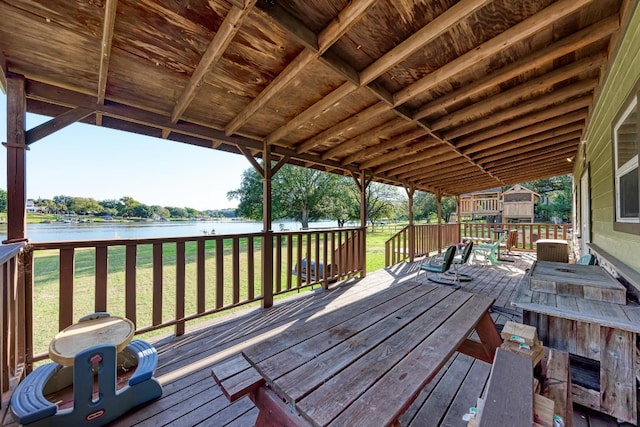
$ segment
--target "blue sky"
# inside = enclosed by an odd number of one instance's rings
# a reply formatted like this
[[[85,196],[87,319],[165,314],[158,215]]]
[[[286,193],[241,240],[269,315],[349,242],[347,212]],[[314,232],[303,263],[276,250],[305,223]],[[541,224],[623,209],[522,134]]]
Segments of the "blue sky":
[[[242,172],[251,167],[248,161],[242,156],[165,140],[83,124],[73,124],[31,145],[27,155],[27,197],[31,199],[44,198],[50,199],[57,195],[93,198],[97,200],[118,199],[124,196],[129,196],[144,204],[179,207],[191,207],[199,210],[237,207],[238,200],[229,201],[226,197],[226,192],[239,188]],[[6,142],[6,95],[0,91],[0,141]],[[0,188],[7,190],[6,161],[6,148],[2,147],[0,158]],[[27,130],[50,118],[28,114],[27,119]]]

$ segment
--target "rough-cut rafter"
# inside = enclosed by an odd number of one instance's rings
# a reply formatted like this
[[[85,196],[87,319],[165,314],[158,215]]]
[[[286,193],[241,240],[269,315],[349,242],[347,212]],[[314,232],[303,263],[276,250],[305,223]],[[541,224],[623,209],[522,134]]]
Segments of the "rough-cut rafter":
[[[458,74],[479,61],[483,60],[535,34],[543,28],[551,25],[555,22],[581,8],[593,0],[562,0],[544,9],[530,18],[512,27],[468,53],[447,64],[436,72],[428,75],[394,94],[395,105],[403,104],[413,97],[430,89],[450,77]]]
[[[98,103],[104,103],[111,52],[112,42],[115,22],[116,18],[117,0],[107,0],[105,6],[105,11],[102,36],[100,62],[98,76]]]
[[[460,140],[455,144],[458,148],[468,146],[486,140],[493,139],[496,141],[506,141],[518,139],[510,136],[516,131],[520,132],[530,126],[538,124],[547,120],[557,120],[561,123],[565,122],[565,115],[590,106],[593,98],[590,94],[561,104],[554,107],[548,108],[528,114],[519,119],[509,121],[483,131],[476,132],[469,136]],[[530,132],[539,128],[528,128],[525,132]],[[545,124],[542,129],[546,129]],[[585,109],[585,116],[587,112]]]
[[[414,118],[418,119],[430,116],[436,113],[446,114],[449,107],[463,99],[475,96],[524,73],[542,66],[547,63],[607,37],[619,29],[619,20],[617,16],[612,16],[596,23],[576,33],[566,37],[539,51],[534,52],[515,63],[485,77],[437,99],[419,108],[414,114]]]
[[[204,81],[206,75],[222,56],[242,25],[242,20],[248,15],[257,0],[251,0],[241,6],[233,5],[216,33],[207,48],[176,103],[171,115],[171,120],[174,124],[180,118],[191,102]]]
[[[340,13],[318,36],[317,41],[318,49],[315,51],[309,48],[305,48],[276,78],[273,82],[269,85],[238,115],[227,126],[225,131],[228,135],[232,134],[242,126],[252,115],[269,102],[281,89],[285,87],[312,61],[316,59],[321,55],[359,20],[364,15],[366,11],[376,0],[354,0],[344,9]]]
[[[363,70],[359,76],[359,85],[346,83],[328,96],[326,101],[321,100],[309,109],[303,112],[284,126],[274,132],[266,138],[270,142],[279,139],[295,126],[304,122],[319,113],[325,110],[360,87],[367,85],[385,72],[399,63],[447,30],[451,26],[455,25],[486,4],[488,0],[463,0],[439,16],[427,25]],[[296,149],[300,152],[312,149],[318,141],[313,142],[305,142]],[[380,113],[388,111],[389,107],[383,102],[377,105]],[[324,135],[327,139],[338,134],[339,128],[332,131],[335,133]]]

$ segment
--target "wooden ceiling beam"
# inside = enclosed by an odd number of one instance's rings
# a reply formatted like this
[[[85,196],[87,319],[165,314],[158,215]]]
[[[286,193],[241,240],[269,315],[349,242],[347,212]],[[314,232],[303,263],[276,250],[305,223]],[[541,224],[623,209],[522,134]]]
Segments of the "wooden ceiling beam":
[[[117,0],[107,0],[104,9],[104,16],[102,32],[100,61],[98,79],[97,102],[101,104],[104,102],[106,91],[108,73],[115,22],[117,6]]]
[[[570,131],[548,138],[541,137],[534,142],[524,140],[528,140],[530,138],[526,138],[521,141],[517,141],[512,144],[507,144],[500,146],[481,152],[477,158],[476,158],[478,162],[484,165],[487,162],[495,160],[505,156],[513,157],[511,156],[522,154],[534,149],[542,148],[572,139],[579,139],[582,134],[582,127],[576,128],[578,125],[567,126]],[[569,129],[574,128],[573,131]]]
[[[556,150],[548,150],[529,156],[527,160],[529,164],[535,164],[535,162],[544,162],[550,165],[555,163],[566,162],[566,158],[574,155],[578,144],[573,144],[568,147],[564,146]],[[492,166],[491,169],[495,174],[499,175],[510,170],[518,170],[525,171],[529,168],[523,166],[521,162],[514,162],[511,160]]]
[[[487,117],[501,110],[512,107],[514,103],[518,103],[541,91],[548,92],[557,84],[583,73],[592,71],[601,67],[606,63],[606,55],[603,51],[596,55],[573,62],[567,65],[535,78],[501,93],[447,115],[431,123],[431,128],[435,131],[459,125],[466,122],[478,120],[483,117]]]
[[[374,80],[407,58],[427,44],[440,36],[490,2],[486,0],[463,0],[448,9],[425,26],[391,50],[386,53],[366,68],[360,73],[361,83],[366,84]]]
[[[400,118],[395,118],[371,129],[356,137],[343,142],[328,150],[321,154],[321,158],[328,159],[337,157],[363,144],[370,143],[373,139],[378,141],[382,136],[389,135],[400,126],[405,126],[407,122]]]
[[[577,148],[577,143],[579,143],[582,133],[578,131],[548,139],[540,142],[506,150],[501,153],[486,157],[479,162],[488,168],[492,168],[495,164],[506,161],[514,161],[514,159],[522,158],[523,155],[527,157],[533,153],[553,147],[554,149],[571,145]]]
[[[519,140],[525,138],[532,138],[528,141],[533,142],[540,139],[539,134],[545,134],[551,132],[553,136],[562,133],[566,133],[563,128],[570,126],[572,127],[571,131],[584,128],[584,122],[587,116],[587,111],[584,109],[575,112],[539,123],[505,135],[504,136],[482,141],[482,142],[466,147],[463,151],[469,155]]]
[[[227,135],[233,134],[247,122],[258,110],[264,106],[276,95],[300,74],[308,64],[317,59],[356,23],[377,0],[353,0],[319,33],[317,40],[318,50],[307,47],[295,58],[291,61],[283,71],[226,126],[225,131]]]
[[[466,85],[454,91],[435,99],[414,112],[414,120],[435,115],[444,115],[449,113],[448,108],[463,100],[475,97],[511,79],[542,66],[547,63],[610,36],[619,29],[619,16],[615,14],[558,41],[540,50],[536,51],[514,63],[494,72],[479,80]]]
[[[463,174],[452,175],[445,178],[434,180],[429,180],[430,184],[437,187],[448,188],[458,186],[456,185],[467,186],[471,182],[473,182],[478,185],[478,184],[485,183],[480,186],[484,188],[496,186],[496,180],[488,178],[484,175],[474,176],[470,176],[465,173]]]
[[[380,88],[373,84],[375,79],[439,36],[453,26],[462,21],[487,3],[487,0],[462,0],[437,17],[424,27],[371,64],[360,73],[358,85],[352,85],[349,81],[329,95],[330,98],[321,100],[294,118],[290,122],[268,135],[266,140],[271,143],[283,137],[293,129],[305,123],[313,117],[326,111],[336,103],[359,88],[366,86],[382,101],[376,106],[380,114],[391,109],[393,105],[393,95],[380,94]],[[329,129],[323,132],[323,140],[313,138],[299,146],[297,151],[301,152],[311,150],[316,146],[338,135],[344,130],[337,126],[334,130]]]
[[[346,164],[350,164],[363,159],[368,159],[372,160],[381,155],[401,147],[411,141],[425,136],[429,134],[429,132],[421,128],[416,128],[399,135],[389,141],[382,142],[376,146],[368,147],[351,154],[343,159],[342,162]],[[364,164],[369,160],[364,160],[360,165],[360,169],[366,169],[370,167]]]
[[[422,183],[433,179],[443,173],[442,170],[446,170],[447,173],[455,174],[461,171],[469,171],[469,165],[465,163],[466,164],[449,165],[437,171],[429,172],[425,173],[418,178],[414,178],[418,183]]]
[[[440,142],[432,139],[420,141],[399,147],[387,152],[362,162],[359,166],[361,170],[368,169],[378,165],[402,158],[402,157],[415,154],[417,152],[433,148],[441,144]],[[343,161],[345,164],[349,164],[350,162]],[[397,143],[397,140],[392,142]]]
[[[567,166],[560,164],[539,168],[534,171],[528,171],[525,173],[514,171],[511,173],[504,174],[504,180],[513,184],[550,177],[562,175],[571,174],[573,168],[572,164],[567,162]]]
[[[412,163],[427,158],[451,152],[448,147],[444,146],[439,141],[420,141],[422,142],[417,142],[401,150],[396,150],[381,157],[385,158],[377,164],[383,163],[372,171],[375,174],[392,170]]]
[[[394,94],[395,106],[400,105],[421,94],[431,89],[450,78],[485,60],[494,55],[507,49],[529,37],[534,35],[543,29],[571,14],[588,4],[594,0],[561,0],[554,3],[532,16],[517,24],[493,38],[462,55],[435,71],[400,90]]]
[[[65,112],[29,130],[25,134],[25,143],[29,145],[70,125],[77,122],[94,113],[95,109],[76,107]]]
[[[591,105],[593,98],[590,94],[549,108],[536,111],[521,118],[509,121],[481,132],[476,132],[467,137],[456,142],[456,147],[461,148],[483,141],[491,139],[503,142],[510,141],[518,138],[512,138],[511,135],[517,133],[513,131],[549,120],[553,120],[557,117],[561,117],[577,110],[584,109],[586,116],[587,110],[585,108]]]
[[[495,126],[500,123],[518,118],[531,113],[531,111],[539,111],[545,108],[553,107],[562,102],[566,102],[574,97],[581,96],[593,91],[598,84],[598,79],[594,78],[580,81],[542,96],[529,100],[511,108],[453,129],[445,133],[444,136],[448,140],[477,131]]]
[[[242,26],[242,22],[249,13],[255,4],[257,0],[248,0],[241,8],[234,4],[229,11],[203,54],[190,79],[177,100],[171,115],[171,120],[174,124],[178,121],[193,99],[204,82],[206,76],[220,59],[233,39]]]
[[[1,49],[0,52],[0,89],[3,93],[7,94],[7,77],[8,71],[7,66],[6,59]]]
[[[420,182],[428,182],[434,186],[447,186],[454,183],[461,178],[467,181],[483,180],[494,181],[485,175],[478,172],[471,172],[467,169],[461,169],[457,170],[447,169],[446,171],[437,175],[427,176],[426,175],[419,178]]]
[[[381,114],[388,111],[388,107],[382,103],[378,102],[362,111],[339,123],[335,126],[326,130],[315,136],[295,146],[296,152],[303,152],[308,151],[314,148],[318,145],[332,138],[337,137],[344,132],[357,125],[361,125]],[[270,141],[269,136],[266,141]]]
[[[414,177],[430,170],[438,170],[454,164],[464,163],[468,164],[467,160],[458,156],[453,153],[445,153],[447,154],[437,155],[430,158],[426,156],[420,159],[423,160],[429,159],[429,163],[425,161],[420,163],[416,162],[410,165],[404,166],[388,171],[387,174],[392,176],[396,176],[400,179],[413,179]]]

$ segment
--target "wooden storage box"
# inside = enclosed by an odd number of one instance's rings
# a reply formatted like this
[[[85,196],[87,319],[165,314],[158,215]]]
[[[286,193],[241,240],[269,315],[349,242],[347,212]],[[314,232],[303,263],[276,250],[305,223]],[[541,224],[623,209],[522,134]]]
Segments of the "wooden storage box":
[[[569,257],[568,244],[566,240],[552,239],[541,239],[536,241],[537,260],[542,261],[551,261],[568,263]]]

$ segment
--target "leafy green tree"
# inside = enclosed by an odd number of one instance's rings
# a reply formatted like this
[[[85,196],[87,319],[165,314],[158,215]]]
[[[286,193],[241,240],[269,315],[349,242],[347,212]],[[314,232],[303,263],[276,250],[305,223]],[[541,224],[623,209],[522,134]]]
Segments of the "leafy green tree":
[[[6,212],[7,208],[7,194],[6,190],[0,189],[0,212]]]
[[[338,221],[338,227],[343,227],[347,221],[359,219],[359,192],[358,195],[358,200],[354,200],[354,191],[357,191],[355,183],[351,178],[343,177],[337,181],[337,187],[334,189],[332,198],[328,198],[323,202],[326,204],[323,209],[326,211],[328,218]]]
[[[284,165],[272,179],[272,219],[291,218],[301,223],[303,229],[308,228],[309,221],[315,221],[328,216],[329,201],[335,196],[340,186],[340,176],[308,168],[304,168],[291,165]],[[240,188],[227,193],[227,198],[231,200],[236,199],[240,202],[237,211],[237,215],[256,220],[262,219],[263,210],[262,179],[254,169],[248,169],[243,172]]]
[[[151,211],[152,209],[153,214],[158,216],[162,218],[169,218],[171,215],[168,209],[164,207],[157,205],[154,205],[150,206]]]
[[[537,216],[546,221],[550,220],[555,217],[567,221],[570,219],[572,206],[572,179],[571,175],[563,175],[522,183],[523,186],[541,195],[541,199],[534,209]]]
[[[109,199],[98,202],[103,207],[102,214],[104,215],[117,216],[121,214],[121,211],[124,205],[121,200],[113,199]]]
[[[120,209],[119,214],[124,217],[133,217],[137,216],[134,210],[140,203],[131,197],[125,196],[120,199],[121,205]]]
[[[132,207],[131,212],[132,214],[130,216],[141,218],[151,218],[153,215],[153,210],[148,206],[144,204],[140,203],[138,203],[138,204]]]
[[[280,203],[280,218],[292,218],[301,223],[303,229],[307,229],[310,221],[316,221],[327,216],[327,203],[331,200],[335,199],[340,180],[338,175],[307,168],[288,165],[282,168],[276,176],[274,187],[275,192]]]
[[[65,213],[70,212],[71,208],[71,206],[73,203],[73,198],[68,196],[60,195],[58,196],[54,196],[53,201],[56,204],[58,212]]]
[[[184,208],[174,207],[168,207],[166,208],[169,212],[171,217],[174,218],[187,218],[188,216],[187,212]]]
[[[71,205],[68,207],[77,214],[83,215],[92,214],[96,214],[100,212],[104,209],[102,205],[94,199],[90,198],[75,197],[71,199]]]
[[[376,223],[383,219],[391,217],[393,215],[394,203],[397,200],[398,196],[397,188],[384,184],[373,182],[371,182],[367,188],[365,195],[366,211],[366,216],[373,228]]]
[[[421,192],[416,192],[414,199],[414,216],[416,220],[430,220],[437,221],[437,199],[435,195],[431,193]],[[457,207],[455,197],[442,197],[441,203],[442,205],[442,219],[446,222],[452,213],[456,212]]]

